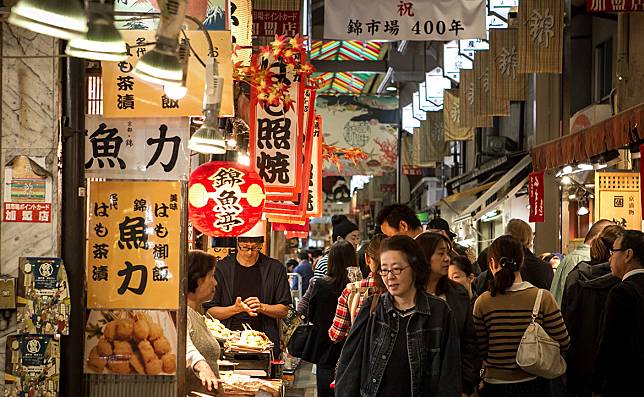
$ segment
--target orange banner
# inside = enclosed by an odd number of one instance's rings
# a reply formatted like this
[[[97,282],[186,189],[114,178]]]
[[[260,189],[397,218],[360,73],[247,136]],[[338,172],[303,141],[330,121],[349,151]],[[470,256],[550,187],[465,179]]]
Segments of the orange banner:
[[[89,188],[87,242],[87,308],[102,309],[178,309],[181,250],[181,182],[113,181],[102,182],[91,182]]]

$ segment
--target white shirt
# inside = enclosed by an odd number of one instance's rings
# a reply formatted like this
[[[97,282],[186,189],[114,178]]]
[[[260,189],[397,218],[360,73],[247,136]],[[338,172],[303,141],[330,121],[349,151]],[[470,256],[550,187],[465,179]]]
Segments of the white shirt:
[[[635,269],[628,272],[623,276],[622,281],[624,281],[631,276],[638,274],[644,274],[644,269],[640,268],[641,269]]]

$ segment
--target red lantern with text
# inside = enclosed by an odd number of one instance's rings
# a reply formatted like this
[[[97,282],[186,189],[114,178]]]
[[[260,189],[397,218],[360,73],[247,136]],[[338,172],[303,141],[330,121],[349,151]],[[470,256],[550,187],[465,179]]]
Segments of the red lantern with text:
[[[197,168],[190,176],[188,197],[189,205],[189,217],[194,226],[204,234],[214,237],[236,237],[250,230],[261,219],[265,198],[264,185],[257,173],[250,168],[233,162],[214,161],[205,164]]]

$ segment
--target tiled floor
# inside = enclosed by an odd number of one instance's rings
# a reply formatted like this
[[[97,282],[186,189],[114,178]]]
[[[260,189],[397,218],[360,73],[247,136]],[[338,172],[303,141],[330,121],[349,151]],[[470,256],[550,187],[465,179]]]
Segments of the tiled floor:
[[[295,379],[292,385],[288,386],[285,397],[316,397],[316,383],[315,376],[312,372],[313,364],[302,362],[296,371],[295,375]]]

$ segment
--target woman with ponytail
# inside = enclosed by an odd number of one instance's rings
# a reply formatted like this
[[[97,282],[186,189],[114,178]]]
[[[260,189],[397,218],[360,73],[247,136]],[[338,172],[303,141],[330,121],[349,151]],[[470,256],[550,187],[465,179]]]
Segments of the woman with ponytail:
[[[531,321],[533,308],[539,289],[522,279],[520,271],[524,264],[524,253],[522,244],[513,236],[505,235],[494,240],[488,251],[488,263],[490,271],[493,275],[489,291],[479,296],[474,305],[474,318],[479,350],[485,370],[483,376],[484,384],[481,395],[487,397],[519,396],[524,397],[550,397],[550,386],[548,381],[525,372],[516,364],[516,353],[523,334]],[[559,345],[562,352],[568,349],[570,340],[557,303],[549,291],[544,290],[536,321]]]

